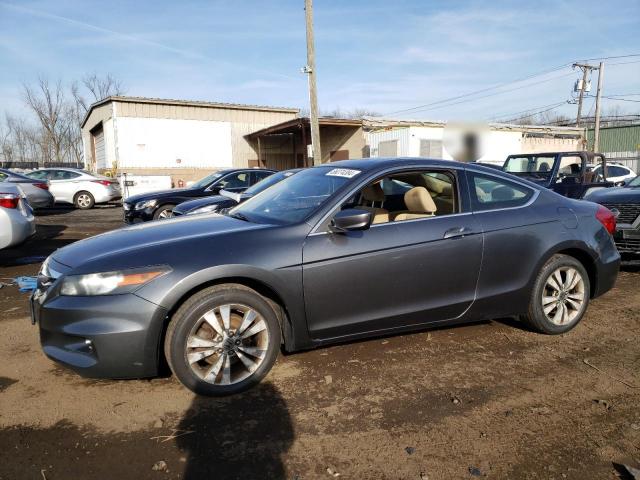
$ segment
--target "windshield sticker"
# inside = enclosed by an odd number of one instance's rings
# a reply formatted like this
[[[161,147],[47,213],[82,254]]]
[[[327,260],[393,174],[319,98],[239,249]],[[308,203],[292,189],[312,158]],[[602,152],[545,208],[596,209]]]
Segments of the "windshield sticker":
[[[352,178],[361,172],[358,170],[340,168],[336,168],[326,173],[326,176],[332,176],[348,178]]]

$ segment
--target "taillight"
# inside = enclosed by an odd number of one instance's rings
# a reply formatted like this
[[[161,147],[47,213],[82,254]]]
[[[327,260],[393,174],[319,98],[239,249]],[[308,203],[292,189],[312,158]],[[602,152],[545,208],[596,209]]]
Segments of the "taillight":
[[[599,204],[596,214],[596,218],[602,223],[605,228],[610,234],[614,234],[616,229],[616,219],[614,214],[607,208]]]
[[[14,194],[10,194],[0,193],[0,207],[11,209],[17,209],[20,199],[20,197]]]
[[[107,180],[92,180],[92,182],[101,184],[105,186],[110,186],[112,182]]]
[[[45,190],[49,190],[49,185],[45,183],[35,183],[34,186],[41,189]]]

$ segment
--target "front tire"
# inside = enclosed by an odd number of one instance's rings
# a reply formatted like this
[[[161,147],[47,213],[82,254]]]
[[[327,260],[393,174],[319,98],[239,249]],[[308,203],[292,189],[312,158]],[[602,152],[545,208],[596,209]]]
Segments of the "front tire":
[[[541,333],[550,334],[561,334],[567,332],[576,326],[583,317],[588,305],[590,296],[590,284],[589,277],[583,265],[576,258],[566,255],[556,254],[541,269],[536,279],[530,301],[528,312],[523,319],[531,328]]]
[[[76,208],[84,210],[91,209],[95,204],[95,200],[93,196],[90,192],[85,191],[81,191],[76,194],[74,198],[74,203]]]
[[[183,385],[199,395],[222,396],[234,394],[247,390],[261,381],[271,369],[276,360],[280,345],[280,328],[276,314],[266,299],[253,290],[239,284],[227,284],[207,288],[190,297],[175,313],[167,329],[164,347],[166,359],[173,373]]]
[[[158,220],[158,219],[162,220],[167,219],[173,217],[173,213],[172,211],[174,207],[175,209],[175,205],[164,205],[160,207],[154,212],[154,220]]]

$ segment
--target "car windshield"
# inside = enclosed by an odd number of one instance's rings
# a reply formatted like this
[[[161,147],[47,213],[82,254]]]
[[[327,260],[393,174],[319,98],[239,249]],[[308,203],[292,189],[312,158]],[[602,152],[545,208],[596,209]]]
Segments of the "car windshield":
[[[286,225],[297,223],[305,219],[314,212],[337,191],[347,183],[355,176],[362,173],[358,170],[326,167],[317,167],[302,171],[280,182],[229,211],[229,215],[245,219],[251,222]]]
[[[550,176],[555,162],[555,156],[541,156],[531,155],[529,156],[517,156],[509,157],[505,163],[504,167],[504,171],[515,174],[525,174],[543,177]]]
[[[627,184],[627,186],[632,187],[640,187],[640,176],[637,176]]]
[[[218,172],[211,174],[199,180],[191,185],[191,188],[203,188],[207,186],[224,175],[225,174],[221,172]]]
[[[296,172],[285,171],[276,173],[260,181],[251,187],[247,189],[244,193],[251,196],[254,196],[290,176]]]

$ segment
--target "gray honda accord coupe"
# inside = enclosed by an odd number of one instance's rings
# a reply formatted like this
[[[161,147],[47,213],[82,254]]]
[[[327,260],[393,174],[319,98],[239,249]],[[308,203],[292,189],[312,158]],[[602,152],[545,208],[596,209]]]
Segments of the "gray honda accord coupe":
[[[198,394],[217,396],[238,393],[258,383],[272,367],[280,350],[291,352],[364,338],[516,315],[536,331],[555,335],[571,330],[583,317],[590,299],[609,291],[616,280],[620,258],[611,237],[616,221],[609,210],[593,203],[569,199],[520,178],[478,165],[444,161],[404,158],[342,161],[303,170],[225,213],[178,218],[125,228],[80,241],[55,252],[43,264],[31,302],[34,322],[38,324],[45,354],[84,376],[121,378],[157,376],[166,364],[184,385]]]

